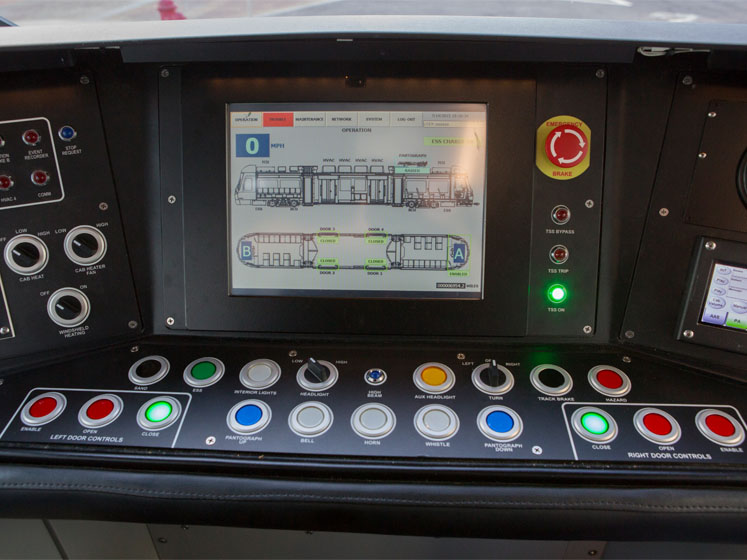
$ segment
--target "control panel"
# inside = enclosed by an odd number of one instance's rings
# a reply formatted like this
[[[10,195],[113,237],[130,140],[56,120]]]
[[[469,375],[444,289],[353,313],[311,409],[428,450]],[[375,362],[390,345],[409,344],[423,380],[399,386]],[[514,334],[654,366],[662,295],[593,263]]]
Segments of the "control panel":
[[[139,344],[7,378],[0,390],[4,419],[0,443],[70,444],[106,447],[152,447],[202,451],[386,457],[421,457],[461,459],[745,464],[744,389],[736,385],[645,360],[596,350],[499,349],[445,350],[395,350],[360,347],[318,347],[308,348]],[[99,366],[109,373],[98,376]]]
[[[28,118],[0,122],[0,210],[38,204],[57,202],[64,198],[64,191],[57,154],[53,142],[53,133],[50,122],[45,118]],[[69,125],[64,125],[57,131],[60,139],[66,141],[74,139],[77,132]]]
[[[112,176],[110,171],[95,86],[89,75],[62,73],[40,80],[22,76],[0,91],[0,274],[3,294],[0,304],[0,358],[122,337],[138,332],[141,327]]]

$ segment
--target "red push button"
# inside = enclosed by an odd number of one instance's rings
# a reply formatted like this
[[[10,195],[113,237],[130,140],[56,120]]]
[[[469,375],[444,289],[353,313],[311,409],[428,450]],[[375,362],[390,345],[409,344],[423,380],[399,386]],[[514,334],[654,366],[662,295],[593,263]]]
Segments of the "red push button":
[[[721,437],[727,438],[732,436],[736,433],[736,429],[732,421],[719,414],[709,414],[705,419],[705,424],[712,432]]]
[[[34,418],[42,418],[52,413],[54,410],[58,403],[57,399],[53,397],[43,397],[43,398],[36,400],[29,409],[29,415]]]
[[[713,409],[700,410],[695,419],[697,428],[706,438],[719,445],[732,447],[740,445],[745,441],[745,431],[742,425],[736,418],[721,410]]]
[[[571,168],[580,164],[586,157],[588,153],[589,147],[588,139],[581,129],[572,125],[566,124],[554,128],[547,137],[545,143],[545,151],[548,159],[553,165],[563,168]]]
[[[13,185],[13,181],[11,177],[7,175],[0,175],[0,190],[6,190],[10,189]]]
[[[653,433],[660,436],[664,436],[670,434],[672,430],[672,425],[668,419],[661,414],[652,412],[647,414],[643,417],[643,423],[646,428]]]
[[[621,376],[613,370],[607,369],[602,369],[597,374],[597,379],[601,385],[609,389],[619,389],[623,384],[623,380]]]
[[[632,385],[628,376],[621,370],[613,366],[607,365],[599,365],[592,368],[588,374],[588,380],[590,385],[597,391],[605,396],[614,397],[620,397],[626,395],[631,389]]]
[[[46,424],[56,419],[62,413],[65,408],[67,403],[66,399],[61,393],[55,392],[47,392],[38,395],[29,401],[22,409],[20,415],[20,420],[25,424],[29,426],[38,426]]]
[[[89,405],[86,411],[86,415],[93,420],[99,420],[109,415],[114,409],[114,403],[108,399],[102,398]]]
[[[82,405],[78,413],[78,420],[82,426],[89,428],[100,428],[112,423],[119,417],[123,409],[123,402],[121,398],[114,394],[104,394],[95,396]]]
[[[635,413],[633,421],[638,433],[651,442],[660,445],[672,445],[681,439],[681,429],[676,419],[671,415],[663,410],[655,408],[648,407],[639,410]]]

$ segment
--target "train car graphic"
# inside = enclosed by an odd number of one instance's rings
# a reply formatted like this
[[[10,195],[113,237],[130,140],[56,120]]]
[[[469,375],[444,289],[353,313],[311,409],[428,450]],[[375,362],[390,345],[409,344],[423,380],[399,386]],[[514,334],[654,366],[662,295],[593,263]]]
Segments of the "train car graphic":
[[[293,207],[323,204],[356,204],[404,206],[411,208],[436,208],[442,206],[475,206],[473,190],[470,185],[468,174],[459,166],[426,168],[419,163],[415,165],[382,166],[372,165],[331,165],[315,166],[263,166],[249,165],[243,168],[234,192],[237,205],[286,206]]]
[[[371,270],[448,271],[466,268],[470,258],[470,247],[466,237],[449,234],[408,234],[319,232],[315,233],[250,233],[243,236],[236,246],[237,255],[240,262],[248,267],[272,269]]]

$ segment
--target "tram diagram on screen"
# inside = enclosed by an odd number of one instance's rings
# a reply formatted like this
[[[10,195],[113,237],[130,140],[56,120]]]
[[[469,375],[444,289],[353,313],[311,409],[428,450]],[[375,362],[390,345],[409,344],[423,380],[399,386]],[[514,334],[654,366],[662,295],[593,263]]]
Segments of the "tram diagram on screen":
[[[228,181],[230,260],[230,293],[234,295],[279,295],[480,299],[482,294],[487,112],[485,104],[384,103],[328,104],[232,104],[228,106]]]

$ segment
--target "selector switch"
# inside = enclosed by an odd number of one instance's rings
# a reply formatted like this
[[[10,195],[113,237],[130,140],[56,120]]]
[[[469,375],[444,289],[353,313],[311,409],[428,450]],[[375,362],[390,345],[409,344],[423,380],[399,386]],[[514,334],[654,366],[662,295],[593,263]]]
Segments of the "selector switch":
[[[74,263],[84,266],[89,266],[97,263],[103,259],[107,250],[107,245],[106,238],[100,230],[92,226],[82,225],[71,229],[67,234],[64,241],[64,248],[66,256]]]
[[[47,265],[49,257],[47,246],[41,239],[35,236],[27,234],[23,234],[12,238],[7,243],[4,250],[4,258],[6,263],[9,268],[19,275],[28,276],[41,272]]]
[[[48,314],[51,320],[56,324],[62,327],[69,328],[78,326],[84,323],[87,319],[91,311],[90,303],[87,296],[79,290],[74,288],[63,288],[53,293],[48,300],[47,307]]]
[[[309,358],[304,376],[307,381],[318,384],[325,383],[330,377],[330,369],[318,362],[313,358]]]
[[[497,364],[496,360],[492,360],[488,363],[482,364],[474,369],[472,373],[472,381],[477,389],[487,394],[497,395],[506,393],[512,389],[514,384],[514,378],[510,370],[501,365]]]
[[[322,360],[317,360],[310,358],[297,372],[297,381],[300,386],[307,390],[316,392],[323,391],[330,388],[337,382],[339,375],[337,368],[332,363]]]

